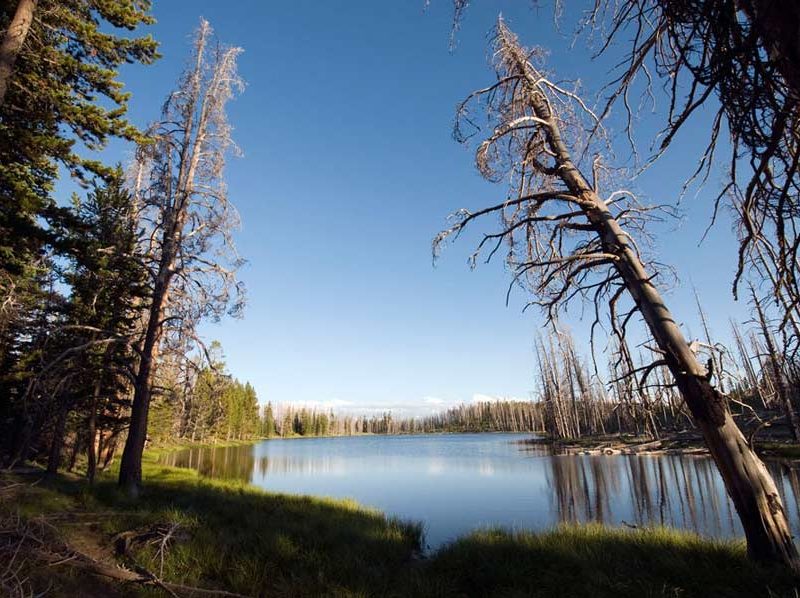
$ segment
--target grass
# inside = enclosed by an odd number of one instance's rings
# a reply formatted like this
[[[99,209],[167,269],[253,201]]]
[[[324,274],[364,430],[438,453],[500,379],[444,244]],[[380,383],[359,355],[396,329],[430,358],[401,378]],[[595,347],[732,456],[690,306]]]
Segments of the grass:
[[[690,533],[662,528],[635,530],[609,528],[598,525],[561,527],[545,533],[514,533],[502,530],[479,531],[458,540],[437,553],[427,574],[436,596],[569,597],[573,596],[612,597],[721,597],[795,596],[793,579],[784,571],[763,569],[747,561],[743,543],[711,541]]]
[[[794,581],[785,571],[764,569],[748,562],[741,542],[714,542],[689,533],[661,529],[625,530],[597,526],[565,527],[541,534],[488,530],[465,536],[423,560],[416,558],[421,541],[421,527],[390,518],[349,501],[270,494],[242,483],[205,480],[190,470],[164,467],[156,463],[156,453],[148,453],[145,465],[146,490],[136,503],[117,493],[113,477],[103,477],[93,489],[77,478],[62,476],[23,488],[13,501],[5,501],[0,508],[17,510],[23,517],[47,516],[71,545],[98,558],[112,559],[111,538],[117,533],[159,523],[180,524],[181,536],[168,550],[162,564],[155,544],[136,545],[131,554],[136,563],[172,582],[231,591],[254,596],[402,596],[439,598],[483,596],[714,597],[794,596]],[[49,596],[89,596],[158,595],[156,590],[120,586],[86,578],[64,566],[34,571],[34,581],[40,590],[52,584]]]
[[[78,540],[85,547],[86,523],[94,520],[94,535],[110,546],[110,539],[117,533],[159,523],[179,523],[187,538],[168,549],[163,567],[163,578],[176,583],[222,589],[249,595],[299,596],[304,595],[386,595],[397,575],[420,547],[421,526],[402,522],[348,501],[265,493],[246,484],[202,479],[193,471],[157,465],[154,452],[148,454],[144,471],[147,486],[138,501],[131,501],[118,492],[112,476],[102,479],[90,490],[82,481],[61,476],[24,489],[14,504],[24,517],[70,512],[70,521],[60,526],[69,541]],[[162,566],[154,545],[137,546],[131,555],[138,564],[158,574]]]

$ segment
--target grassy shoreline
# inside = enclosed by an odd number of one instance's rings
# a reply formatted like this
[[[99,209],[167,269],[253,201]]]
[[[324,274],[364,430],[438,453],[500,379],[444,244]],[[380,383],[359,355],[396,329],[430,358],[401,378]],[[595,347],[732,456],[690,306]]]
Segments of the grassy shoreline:
[[[350,501],[275,494],[241,483],[203,479],[195,471],[159,465],[160,450],[148,450],[144,465],[145,493],[134,503],[117,492],[113,473],[106,474],[90,489],[83,480],[66,474],[34,483],[40,476],[0,475],[0,486],[21,483],[0,495],[0,512],[7,521],[14,513],[28,521],[43,520],[64,542],[101,563],[143,567],[165,581],[256,596],[408,596],[431,597],[484,596],[731,596],[793,596],[795,581],[784,571],[763,569],[747,561],[743,544],[737,541],[711,541],[691,533],[662,529],[614,529],[595,525],[564,527],[542,533],[483,530],[468,535],[421,559],[422,526],[391,518]],[[68,561],[56,567],[42,567],[30,556],[28,573],[37,590],[52,586],[48,596],[100,596],[169,595],[159,590],[98,578],[70,568]],[[159,540],[143,540],[159,530],[173,530],[162,560]],[[115,554],[114,546],[121,533],[134,537],[124,555]]]

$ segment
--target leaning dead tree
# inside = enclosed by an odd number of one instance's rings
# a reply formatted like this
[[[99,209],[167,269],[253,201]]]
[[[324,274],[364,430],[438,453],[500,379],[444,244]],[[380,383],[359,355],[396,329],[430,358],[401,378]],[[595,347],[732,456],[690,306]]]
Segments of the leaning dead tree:
[[[639,108],[647,103],[633,98],[660,100],[663,127],[653,138],[647,165],[658,159],[686,127],[706,131],[707,142],[699,147],[697,170],[686,174],[686,186],[705,183],[719,159],[727,165],[723,187],[716,198],[715,211],[723,205],[735,212],[739,247],[733,292],[736,297],[746,274],[769,283],[763,287],[763,297],[772,300],[771,310],[780,315],[779,328],[793,354],[800,349],[800,281],[797,276],[800,259],[800,96],[800,45],[796,42],[800,24],[800,3],[790,0],[594,0],[583,13],[578,29],[579,37],[597,40],[596,55],[610,54],[617,66],[606,87],[607,101],[599,116],[602,120],[616,103],[627,111],[627,134],[635,151],[633,124]],[[455,32],[470,0],[453,0]],[[556,20],[575,7],[563,0],[553,0]],[[710,116],[707,124],[694,117],[703,111]]]
[[[149,257],[152,290],[135,381],[130,427],[121,463],[119,483],[130,494],[136,495],[141,484],[141,459],[146,439],[148,414],[152,393],[154,369],[165,330],[177,328],[181,334],[193,334],[193,324],[205,318],[218,318],[226,312],[237,314],[242,306],[242,289],[235,276],[241,261],[236,254],[231,235],[238,222],[238,215],[228,199],[223,175],[226,156],[233,146],[225,105],[244,86],[236,71],[236,62],[241,48],[212,46],[212,31],[207,21],[202,20],[196,35],[192,65],[165,103],[161,119],[148,132],[154,144],[140,148],[134,176],[134,195],[140,206],[142,223],[146,233],[143,244]]]
[[[800,282],[797,277],[800,242],[797,224],[800,211],[800,47],[796,42],[800,21],[800,4],[793,0],[713,0],[699,3],[680,0],[597,0],[584,24],[586,29],[596,31],[602,38],[601,53],[619,45],[628,49],[615,79],[609,83],[605,113],[618,101],[627,109],[629,128],[635,107],[628,97],[638,97],[662,80],[669,108],[651,161],[664,153],[695,114],[705,107],[712,115],[706,146],[700,152],[697,170],[688,182],[707,179],[718,155],[728,162],[728,180],[717,198],[717,206],[726,204],[736,212],[739,238],[738,269],[733,284],[734,296],[746,270],[750,267],[756,277],[769,281],[768,295],[781,315],[781,329],[789,328],[797,344],[797,320],[800,315]],[[727,138],[731,150],[719,143]]]
[[[477,148],[477,167],[491,181],[509,180],[510,196],[501,203],[473,212],[462,209],[454,215],[455,223],[434,240],[434,252],[447,237],[456,236],[475,220],[487,215],[499,216],[501,229],[484,237],[472,259],[488,247],[488,259],[505,244],[507,248],[507,261],[514,274],[514,280],[531,291],[550,317],[576,296],[609,306],[613,331],[621,337],[633,315],[641,316],[653,338],[659,359],[637,374],[643,378],[660,366],[667,368],[693,416],[718,467],[744,528],[750,558],[797,567],[798,557],[783,505],[774,481],[733,420],[726,398],[710,383],[710,372],[699,362],[654,283],[654,263],[647,264],[631,234],[645,213],[629,193],[617,192],[602,198],[595,175],[591,184],[573,157],[573,150],[583,153],[583,140],[598,122],[578,96],[554,84],[535,63],[541,55],[523,47],[501,19],[498,23],[493,44],[496,82],[472,94],[460,108],[457,125],[470,122],[466,109],[483,99],[494,132]],[[618,313],[625,298],[631,300],[618,326]]]

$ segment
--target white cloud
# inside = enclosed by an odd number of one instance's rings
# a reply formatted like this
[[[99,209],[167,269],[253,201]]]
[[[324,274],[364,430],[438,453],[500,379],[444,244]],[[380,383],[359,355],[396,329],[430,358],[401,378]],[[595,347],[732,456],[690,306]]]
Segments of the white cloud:
[[[443,399],[437,397],[427,396],[423,398],[423,402],[428,404],[435,405],[443,405],[446,401]]]
[[[471,400],[473,402],[490,402],[499,401],[522,402],[527,402],[532,399],[527,398],[523,398],[512,396],[508,396],[492,395],[480,393],[474,393]]]

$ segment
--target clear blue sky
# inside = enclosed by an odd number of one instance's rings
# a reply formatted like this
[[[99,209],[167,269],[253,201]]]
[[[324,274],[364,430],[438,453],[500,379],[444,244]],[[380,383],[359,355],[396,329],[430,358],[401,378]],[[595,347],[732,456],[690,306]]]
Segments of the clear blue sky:
[[[588,51],[580,41],[570,50],[572,26],[578,15],[564,15],[564,33],[556,33],[549,8],[533,9],[523,0],[476,2],[466,15],[454,53],[447,51],[452,11],[450,0],[433,0],[426,11],[423,0],[324,2],[318,0],[270,1],[154,0],[155,35],[164,57],[153,67],[126,67],[122,76],[132,93],[131,119],[142,126],[154,118],[187,59],[191,34],[201,14],[210,21],[221,41],[245,48],[239,67],[248,87],[231,105],[230,116],[243,157],[231,160],[228,174],[230,195],[241,213],[243,226],[237,237],[239,250],[249,263],[240,273],[248,288],[249,303],[244,319],[204,327],[205,337],[222,341],[231,373],[254,384],[262,402],[301,402],[341,406],[360,411],[391,408],[397,413],[413,413],[472,399],[477,395],[527,398],[534,383],[532,339],[544,320],[537,312],[520,313],[525,298],[517,293],[508,308],[503,301],[509,279],[500,262],[470,271],[465,261],[472,248],[469,237],[450,247],[434,269],[429,243],[455,208],[484,206],[504,198],[504,188],[484,183],[473,168],[472,153],[450,137],[454,107],[468,92],[492,80],[487,61],[487,35],[500,11],[525,42],[551,48],[550,66],[564,79],[582,78],[588,92],[596,92],[609,63],[590,63]],[[746,306],[733,304],[729,286],[736,259],[728,219],[724,218],[699,250],[697,244],[708,220],[716,179],[698,197],[683,201],[686,218],[659,238],[663,260],[676,266],[683,284],[668,296],[677,317],[698,334],[690,284],[696,285],[712,317],[712,327],[727,337],[727,315],[746,315]],[[635,185],[656,202],[673,200],[704,138],[690,134],[679,141],[692,149],[672,152]],[[124,159],[130,150],[115,142],[108,151],[110,159]],[[578,321],[572,321],[580,337],[585,338]]]

